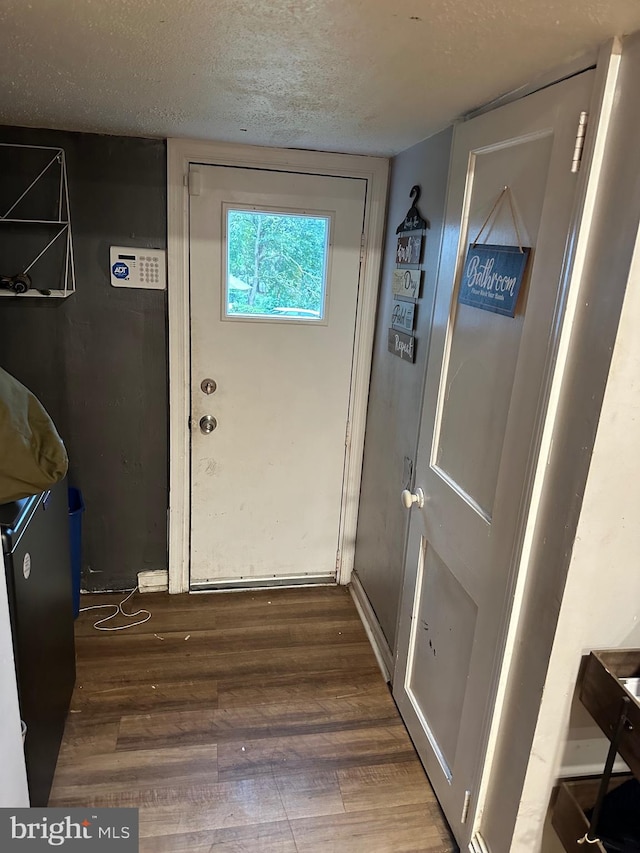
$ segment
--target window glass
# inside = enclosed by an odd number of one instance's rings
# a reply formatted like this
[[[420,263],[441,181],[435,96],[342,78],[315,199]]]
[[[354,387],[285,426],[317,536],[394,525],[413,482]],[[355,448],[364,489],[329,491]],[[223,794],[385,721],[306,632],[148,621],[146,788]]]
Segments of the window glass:
[[[323,320],[325,313],[327,264],[330,218],[326,216],[270,212],[242,209],[228,209],[227,214],[226,287],[226,316],[275,319],[313,322]]]

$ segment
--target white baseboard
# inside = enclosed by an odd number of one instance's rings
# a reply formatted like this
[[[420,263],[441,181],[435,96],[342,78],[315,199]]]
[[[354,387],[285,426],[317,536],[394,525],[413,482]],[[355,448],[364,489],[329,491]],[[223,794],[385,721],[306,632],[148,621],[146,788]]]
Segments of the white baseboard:
[[[168,570],[150,570],[140,572],[137,576],[138,585],[140,593],[147,593],[168,591]]]
[[[390,682],[393,670],[393,656],[375,613],[371,605],[364,589],[355,571],[351,577],[349,589],[372,647],[385,681]]]

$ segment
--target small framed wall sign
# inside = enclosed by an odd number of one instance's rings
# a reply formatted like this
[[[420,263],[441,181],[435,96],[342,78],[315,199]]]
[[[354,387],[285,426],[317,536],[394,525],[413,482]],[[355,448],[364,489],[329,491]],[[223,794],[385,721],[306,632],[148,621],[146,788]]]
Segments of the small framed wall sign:
[[[401,331],[392,328],[388,330],[388,351],[405,361],[413,363],[415,360],[415,338],[411,335],[405,333]]]
[[[397,329],[409,333],[413,332],[414,327],[415,307],[415,303],[401,300],[395,299],[393,303],[392,314],[392,326]]]
[[[411,299],[418,299],[420,291],[421,270],[393,269],[392,286],[392,292],[394,297],[401,297]]]
[[[505,316],[514,317],[518,297],[530,255],[530,247],[524,247],[486,244],[478,245],[470,244],[460,284],[458,302]]]
[[[396,264],[403,265],[401,264],[418,265],[420,262],[423,239],[421,235],[399,236],[397,240],[396,257]]]

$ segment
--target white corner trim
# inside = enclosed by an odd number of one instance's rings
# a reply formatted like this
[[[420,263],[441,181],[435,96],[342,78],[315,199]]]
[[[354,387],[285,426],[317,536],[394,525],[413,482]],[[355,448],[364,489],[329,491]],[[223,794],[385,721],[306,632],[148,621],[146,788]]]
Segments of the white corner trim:
[[[378,620],[357,574],[352,574],[349,588],[357,610],[371,644],[383,676],[386,682],[391,682],[393,670],[393,656]]]
[[[169,557],[169,593],[189,592],[190,536],[190,432],[188,426],[190,406],[190,332],[188,191],[186,183],[190,163],[288,171],[363,179],[367,181],[364,224],[365,252],[361,270],[349,412],[350,442],[347,448],[338,546],[341,558],[337,581],[342,584],[349,584],[353,567],[368,395],[385,222],[389,164],[386,158],[250,146],[169,138],[167,155],[168,227],[169,412],[169,515],[168,519]]]

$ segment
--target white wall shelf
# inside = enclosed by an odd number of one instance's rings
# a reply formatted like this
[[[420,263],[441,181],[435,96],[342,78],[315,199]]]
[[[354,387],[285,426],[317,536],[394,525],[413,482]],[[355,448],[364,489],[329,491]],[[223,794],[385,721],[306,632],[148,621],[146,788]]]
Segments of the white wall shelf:
[[[55,298],[65,298],[75,292],[75,270],[65,151],[61,148],[55,147],[0,143],[0,153],[5,155],[2,166],[7,167],[11,162],[12,156],[19,157],[27,172],[27,182],[10,201],[0,200],[0,259],[6,253],[1,250],[15,237],[17,229],[21,235],[33,230],[36,247],[20,253],[18,268],[8,269],[0,268],[0,279],[11,279],[18,275],[27,276],[31,279],[30,289],[23,293],[17,293],[9,287],[0,285],[0,297],[22,298],[26,297]],[[47,288],[47,278],[37,266],[42,259],[52,254],[53,247],[63,244],[61,265],[63,269],[57,269],[57,282],[63,287]],[[55,197],[50,201],[49,210],[39,210],[38,188],[42,188],[46,179],[50,187],[55,186]],[[37,216],[19,216],[20,212],[28,202],[36,206]]]

